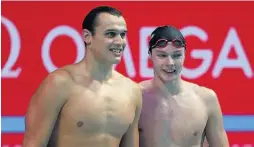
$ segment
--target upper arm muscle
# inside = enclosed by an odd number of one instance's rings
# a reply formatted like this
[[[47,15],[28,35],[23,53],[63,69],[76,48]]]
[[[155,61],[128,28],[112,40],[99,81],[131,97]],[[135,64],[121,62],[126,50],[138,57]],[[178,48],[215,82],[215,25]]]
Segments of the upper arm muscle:
[[[140,88],[136,83],[135,86],[136,87],[138,88],[135,88],[135,102],[136,106],[135,117],[133,122],[130,126],[128,130],[121,141],[121,147],[138,147],[139,145],[139,137],[138,126],[138,122],[139,120],[142,107],[142,93]]]
[[[209,115],[207,124],[206,129],[206,137],[208,142],[211,147],[215,147],[219,146],[223,147],[227,147],[229,146],[225,130],[224,129],[223,121],[223,117],[220,105],[217,97],[214,91],[210,90],[208,94],[207,104],[208,104]]]
[[[66,101],[66,89],[68,84],[66,84],[66,83],[68,76],[64,71],[58,71],[55,73],[50,74],[45,80],[44,80],[31,99],[27,112],[25,120],[25,132],[24,136],[23,147],[38,146],[47,146],[48,141],[59,113],[62,107]]]

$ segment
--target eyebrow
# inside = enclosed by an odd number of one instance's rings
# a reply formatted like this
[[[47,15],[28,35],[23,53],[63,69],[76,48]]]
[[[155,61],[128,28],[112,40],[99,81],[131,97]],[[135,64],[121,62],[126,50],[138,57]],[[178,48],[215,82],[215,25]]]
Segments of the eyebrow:
[[[162,51],[158,51],[157,49],[156,53],[165,53],[166,55],[166,52]]]
[[[167,52],[163,51],[156,50],[156,53],[169,54]],[[182,51],[180,50],[176,50],[178,51],[174,51],[171,53],[182,53]]]
[[[120,32],[127,33],[127,30],[123,30],[122,32],[122,30],[112,29],[108,29],[104,32]]]
[[[172,51],[175,53],[182,53],[182,50],[175,50],[177,51]]]

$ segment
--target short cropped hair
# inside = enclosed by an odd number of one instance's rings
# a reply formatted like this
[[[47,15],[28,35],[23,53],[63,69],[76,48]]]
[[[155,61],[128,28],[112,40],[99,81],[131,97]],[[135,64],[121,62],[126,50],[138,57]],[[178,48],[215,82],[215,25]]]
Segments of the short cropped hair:
[[[84,19],[82,25],[82,29],[86,29],[90,31],[92,34],[93,36],[95,33],[95,26],[98,25],[97,22],[98,24],[97,20],[97,16],[101,13],[108,13],[112,15],[120,17],[121,15],[122,17],[122,13],[118,10],[115,8],[108,6],[100,6],[98,7],[97,7],[91,10]]]

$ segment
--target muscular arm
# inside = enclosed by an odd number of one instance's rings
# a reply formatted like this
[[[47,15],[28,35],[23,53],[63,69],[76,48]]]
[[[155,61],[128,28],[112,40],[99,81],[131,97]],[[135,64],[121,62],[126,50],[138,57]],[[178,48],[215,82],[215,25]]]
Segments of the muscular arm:
[[[137,85],[136,91],[135,89],[136,93],[135,95],[136,99],[136,106],[135,117],[133,123],[132,123],[123,137],[121,141],[120,147],[138,147],[139,145],[139,139],[138,126],[138,122],[139,120],[142,107],[142,97],[141,90]]]
[[[66,82],[69,77],[65,71],[58,71],[51,74],[44,80],[35,93],[31,99],[26,115],[25,120],[25,130],[23,143],[22,147],[46,147],[48,143],[50,137],[56,121],[60,111],[62,107],[66,101],[66,92],[67,86]]]
[[[214,91],[210,90],[208,94],[207,102],[209,113],[208,121],[205,129],[206,133],[206,138],[208,142],[210,147],[229,147],[229,144],[228,139],[226,133],[224,129],[223,122],[223,117],[219,102],[217,97]]]

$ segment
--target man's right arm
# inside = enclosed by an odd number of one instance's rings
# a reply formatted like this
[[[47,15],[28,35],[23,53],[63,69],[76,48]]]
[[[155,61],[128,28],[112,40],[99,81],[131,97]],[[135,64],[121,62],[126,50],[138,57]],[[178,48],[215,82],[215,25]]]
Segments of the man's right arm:
[[[46,147],[50,138],[53,129],[58,116],[62,107],[67,101],[68,82],[70,78],[67,72],[62,70],[60,70],[52,73],[44,80],[35,93],[31,99],[28,108],[25,119],[25,130],[23,143],[22,147]]]

